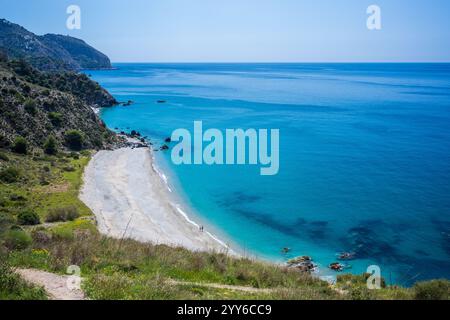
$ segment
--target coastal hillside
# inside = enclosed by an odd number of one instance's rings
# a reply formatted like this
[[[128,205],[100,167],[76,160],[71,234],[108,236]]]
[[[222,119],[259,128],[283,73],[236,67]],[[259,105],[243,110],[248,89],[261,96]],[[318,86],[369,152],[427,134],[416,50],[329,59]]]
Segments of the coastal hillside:
[[[10,22],[4,19],[0,19],[0,46],[7,54],[11,59],[22,59],[28,62],[37,69],[49,71],[77,71],[83,69],[108,69],[112,67],[109,58],[83,41],[69,36],[50,34],[39,36],[16,24]]]
[[[27,153],[35,149],[43,150],[48,153],[55,153],[59,149],[80,149],[84,148],[97,149],[105,148],[114,143],[116,136],[108,130],[92,109],[96,107],[103,107],[112,105],[116,102],[104,89],[84,75],[67,72],[56,74],[38,71],[23,61],[9,61],[4,55],[0,60],[0,145],[17,151],[21,153]]]

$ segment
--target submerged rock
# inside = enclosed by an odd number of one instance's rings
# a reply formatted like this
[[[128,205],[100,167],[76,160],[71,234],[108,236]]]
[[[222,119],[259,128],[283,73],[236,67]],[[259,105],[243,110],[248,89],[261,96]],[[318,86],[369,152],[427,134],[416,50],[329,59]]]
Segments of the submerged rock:
[[[350,269],[351,267],[350,265],[346,265],[338,262],[334,262],[330,264],[329,267],[331,270],[339,272],[343,271],[345,269]]]
[[[122,103],[122,106],[129,106],[135,103],[133,102],[135,101],[130,100],[126,101],[128,102]]]
[[[130,135],[132,136],[130,137],[140,137],[141,135],[138,131],[132,130]]]
[[[345,252],[343,252],[338,254],[338,260],[353,260],[355,257],[355,253]]]

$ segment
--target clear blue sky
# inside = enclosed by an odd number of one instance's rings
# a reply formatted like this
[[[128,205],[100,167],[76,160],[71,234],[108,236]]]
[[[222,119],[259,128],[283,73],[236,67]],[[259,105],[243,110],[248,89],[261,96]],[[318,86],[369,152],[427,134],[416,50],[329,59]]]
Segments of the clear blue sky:
[[[69,0],[0,0],[0,16],[21,25],[38,34],[51,33],[67,34],[81,38],[105,53],[115,62],[265,62],[390,61],[450,61],[450,1],[446,0],[277,0]],[[366,8],[373,3],[382,8],[382,31],[369,31],[366,27]],[[82,29],[73,31],[66,29],[66,7],[71,4],[80,5],[82,12]]]

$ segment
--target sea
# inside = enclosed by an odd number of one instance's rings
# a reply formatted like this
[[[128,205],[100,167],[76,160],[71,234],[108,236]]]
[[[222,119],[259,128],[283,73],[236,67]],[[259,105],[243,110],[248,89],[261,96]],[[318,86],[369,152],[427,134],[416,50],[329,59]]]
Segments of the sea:
[[[408,286],[417,281],[435,278],[450,278],[450,64],[359,64],[191,63],[116,63],[113,70],[85,71],[113,94],[119,102],[134,101],[129,107],[121,105],[102,109],[100,115],[109,128],[118,132],[136,130],[153,144],[156,167],[188,217],[246,256],[281,263],[302,255],[310,256],[318,266],[317,271],[320,276],[332,279],[338,274],[327,267],[337,261],[341,252],[352,253],[353,259],[341,262],[347,272],[358,274],[366,272],[370,266],[378,266],[387,283]],[[183,128],[193,132],[195,121],[201,121],[205,129],[279,129],[279,171],[277,175],[262,176],[259,165],[174,165],[170,151],[158,150],[174,130]]]

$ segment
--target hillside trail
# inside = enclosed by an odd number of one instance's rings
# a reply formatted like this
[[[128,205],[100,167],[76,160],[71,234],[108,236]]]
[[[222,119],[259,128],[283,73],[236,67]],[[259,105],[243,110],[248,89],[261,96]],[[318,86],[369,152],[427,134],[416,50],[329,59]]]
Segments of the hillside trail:
[[[81,289],[70,289],[68,283],[70,283],[70,276],[60,275],[44,271],[33,269],[16,269],[16,272],[26,281],[31,284],[38,286],[43,287],[51,300],[86,300],[86,297]],[[187,282],[169,279],[168,283],[172,285],[197,286],[210,288],[240,291],[250,293],[270,293],[274,289],[265,289],[243,286],[238,286],[213,283]]]
[[[26,281],[34,285],[39,286],[44,288],[48,295],[49,299],[54,300],[86,300],[84,293],[81,289],[73,289],[72,282],[70,276],[59,275],[52,273],[39,270],[31,269],[16,269],[16,272]]]

